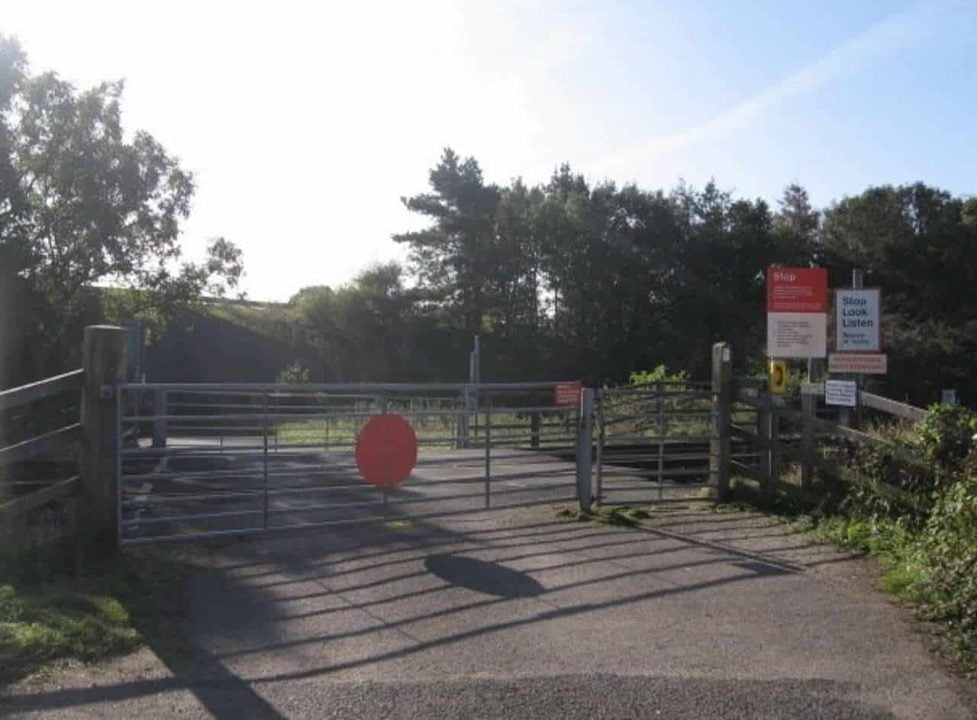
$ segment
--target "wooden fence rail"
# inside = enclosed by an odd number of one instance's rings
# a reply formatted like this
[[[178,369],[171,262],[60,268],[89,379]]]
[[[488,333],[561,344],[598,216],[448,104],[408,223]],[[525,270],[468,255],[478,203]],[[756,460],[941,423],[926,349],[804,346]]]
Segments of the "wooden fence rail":
[[[81,438],[81,425],[79,421],[69,425],[51,430],[19,442],[0,448],[0,468],[21,462],[67,451],[77,451]],[[43,399],[66,393],[80,393],[84,378],[84,371],[79,369],[30,384],[0,392],[0,412],[22,407]],[[80,487],[78,472],[70,477],[59,480],[29,494],[12,499],[0,505],[0,520],[6,525],[14,518],[29,512],[50,502],[76,493]],[[76,460],[79,452],[72,452]]]
[[[761,384],[739,381],[737,385],[735,404],[757,411],[757,424],[755,428],[735,423],[730,429],[735,436],[748,440],[760,448],[760,466],[752,466],[731,460],[731,473],[755,480],[766,494],[783,491],[816,503],[817,499],[811,492],[815,472],[853,484],[867,482],[858,472],[825,459],[820,449],[826,437],[838,437],[860,445],[886,449],[896,459],[909,463],[920,462],[909,450],[884,438],[816,416],[817,397],[824,394],[817,386],[806,387],[801,397],[802,409],[786,407],[777,403]],[[859,392],[860,401],[863,406],[903,420],[919,421],[927,414],[925,409],[866,392]],[[928,501],[894,485],[874,483],[878,491],[896,501],[918,507],[925,507]],[[799,464],[801,471],[801,485],[784,482],[780,476],[783,459]],[[787,435],[781,430],[784,422],[799,426],[800,434]],[[748,395],[747,390],[756,392]]]
[[[0,391],[0,410],[5,410],[21,406],[31,402],[65,392],[74,391],[80,391],[83,382],[84,372],[81,368],[76,370],[16,388]]]

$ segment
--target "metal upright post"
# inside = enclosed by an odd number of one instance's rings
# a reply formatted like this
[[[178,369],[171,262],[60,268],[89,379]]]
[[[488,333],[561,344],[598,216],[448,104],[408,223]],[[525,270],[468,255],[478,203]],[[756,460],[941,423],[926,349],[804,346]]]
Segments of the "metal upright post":
[[[657,383],[657,407],[658,421],[657,425],[658,443],[657,469],[658,485],[658,497],[660,502],[663,498],[664,451],[664,440],[666,433],[666,418],[664,410],[664,399],[663,395],[665,388],[664,383]]]
[[[593,435],[592,420],[594,404],[594,390],[586,387],[581,393],[580,412],[578,423],[576,450],[576,463],[577,495],[579,504],[582,510],[590,511],[592,503],[592,469]]]
[[[813,393],[802,393],[802,410],[804,414],[804,421],[802,429],[802,448],[803,456],[801,485],[803,489],[809,490],[813,482],[815,445],[814,430],[814,420],[816,415],[817,395]]]
[[[712,345],[712,372],[713,414],[714,427],[710,444],[710,473],[716,484],[718,501],[725,501],[729,494],[730,444],[732,392],[732,363],[730,346],[722,341]]]
[[[765,389],[761,389],[757,395],[757,434],[759,438],[760,446],[759,457],[761,478],[760,487],[761,493],[768,494],[773,486],[772,477],[772,427],[771,398],[769,392]]]
[[[864,379],[862,374],[855,374],[854,377],[856,385],[856,405],[852,414],[855,426],[860,428],[861,422],[861,389],[864,383]],[[858,268],[852,269],[852,289],[863,289],[864,285],[864,270]]]
[[[116,388],[115,429],[115,434],[118,444],[115,461],[116,527],[116,542],[121,547],[123,536],[123,477],[122,473],[123,425],[122,421],[123,415],[122,391]],[[138,435],[136,441],[138,445]]]
[[[263,481],[264,491],[263,514],[263,526],[264,530],[268,530],[268,521],[269,499],[268,495],[269,489],[268,460],[268,436],[269,432],[268,409],[268,396],[266,391],[263,395]]]
[[[456,421],[456,449],[468,448],[468,438],[469,422],[468,418],[469,406],[469,387],[467,384],[461,391],[459,399],[459,403]]]
[[[152,447],[157,448],[161,448],[166,447],[167,441],[167,422],[165,417],[168,413],[167,407],[168,403],[167,390],[156,390],[154,393],[154,413]]]
[[[485,408],[486,417],[485,418],[485,473],[484,490],[485,494],[484,503],[487,510],[490,506],[490,492],[491,470],[491,415],[492,409],[490,400],[486,399]]]
[[[768,479],[767,494],[774,495],[777,491],[777,486],[780,481],[782,466],[782,459],[780,447],[780,437],[781,415],[777,405],[771,404],[770,413],[770,458],[769,462],[770,466],[770,470]]]
[[[596,453],[596,490],[594,494],[598,504],[600,504],[603,496],[603,455],[605,439],[605,428],[603,414],[603,401],[604,397],[601,390],[597,390],[595,400],[596,412],[595,412],[598,429],[598,435]]]

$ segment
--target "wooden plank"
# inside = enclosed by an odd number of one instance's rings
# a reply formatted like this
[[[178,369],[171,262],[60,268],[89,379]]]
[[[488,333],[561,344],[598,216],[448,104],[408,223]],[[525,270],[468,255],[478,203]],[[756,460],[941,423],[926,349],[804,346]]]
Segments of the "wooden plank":
[[[79,369],[64,374],[52,377],[30,384],[10,389],[0,392],[0,411],[20,406],[30,402],[64,392],[80,390],[83,382],[84,371]]]
[[[850,484],[863,485],[871,485],[882,494],[905,504],[915,507],[928,507],[928,501],[924,498],[887,483],[873,483],[856,471],[827,460],[822,457],[815,455],[813,462],[814,467],[821,473]],[[799,462],[803,462],[805,455],[804,451],[796,446],[782,445],[781,450],[788,457]]]
[[[79,489],[79,476],[72,477],[55,483],[43,489],[0,505],[0,519],[6,521],[15,516],[24,513],[41,506],[53,500],[73,494]]]
[[[76,443],[80,436],[81,424],[78,423],[35,437],[5,448],[0,449],[0,467],[19,461],[25,460],[43,453],[52,452],[65,446]]]
[[[870,486],[881,494],[909,506],[919,509],[927,509],[930,505],[930,501],[926,497],[914,494],[903,489],[887,483],[872,482],[856,471],[846,467],[828,463],[822,459],[817,463],[819,471],[837,478],[850,484]]]
[[[860,395],[862,405],[882,412],[916,422],[922,420],[926,414],[926,410],[904,403],[863,391]]]
[[[812,423],[815,428],[827,433],[843,437],[858,442],[875,445],[890,445],[888,441],[848,427],[820,418],[809,415],[803,411],[787,408],[778,408],[776,412],[789,420],[802,424]]]

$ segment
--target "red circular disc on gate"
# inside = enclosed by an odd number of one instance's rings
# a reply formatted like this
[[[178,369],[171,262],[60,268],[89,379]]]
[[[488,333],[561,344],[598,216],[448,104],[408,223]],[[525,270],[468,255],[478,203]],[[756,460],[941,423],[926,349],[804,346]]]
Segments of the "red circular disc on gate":
[[[406,419],[396,414],[373,415],[359,433],[356,446],[356,463],[363,478],[368,482],[380,488],[390,488],[399,484],[408,477],[416,464],[418,449],[415,431]]]

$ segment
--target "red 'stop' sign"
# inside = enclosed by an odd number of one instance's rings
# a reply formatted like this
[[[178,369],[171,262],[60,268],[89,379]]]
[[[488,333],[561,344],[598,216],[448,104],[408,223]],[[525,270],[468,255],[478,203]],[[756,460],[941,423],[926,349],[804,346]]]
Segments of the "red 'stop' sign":
[[[827,270],[823,268],[803,268],[769,267],[767,271],[767,313],[787,312],[794,313],[826,313],[828,308],[828,284]]]
[[[580,395],[584,385],[579,381],[556,383],[554,393],[554,403],[561,406],[576,405],[580,404]]]

